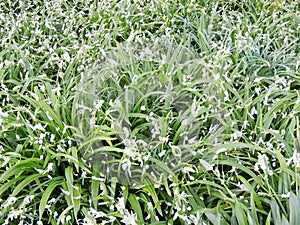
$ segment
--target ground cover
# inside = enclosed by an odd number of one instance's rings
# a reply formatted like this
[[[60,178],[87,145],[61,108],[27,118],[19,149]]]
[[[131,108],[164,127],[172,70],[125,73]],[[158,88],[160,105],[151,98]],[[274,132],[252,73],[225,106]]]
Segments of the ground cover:
[[[299,116],[300,106],[299,1],[201,1],[185,0],[131,1],[127,0],[99,2],[90,0],[72,1],[4,1],[0,2],[0,86],[0,224],[208,224],[300,224],[299,204],[300,132]]]

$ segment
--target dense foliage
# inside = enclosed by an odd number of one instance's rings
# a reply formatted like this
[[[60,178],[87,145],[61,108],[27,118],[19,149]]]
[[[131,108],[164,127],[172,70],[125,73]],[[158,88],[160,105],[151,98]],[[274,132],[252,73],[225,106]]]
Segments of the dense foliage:
[[[186,224],[293,225],[300,224],[299,172],[300,168],[300,2],[279,0],[236,1],[176,0],[123,0],[97,1],[91,0],[17,1],[3,0],[0,5],[0,224]]]

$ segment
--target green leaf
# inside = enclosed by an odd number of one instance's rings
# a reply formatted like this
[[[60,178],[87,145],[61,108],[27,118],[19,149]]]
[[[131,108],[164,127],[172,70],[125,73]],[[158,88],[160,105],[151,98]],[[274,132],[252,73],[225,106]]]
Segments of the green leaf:
[[[65,219],[65,215],[71,210],[72,210],[73,206],[71,206],[73,205],[69,206],[65,209],[63,211],[60,215],[58,219],[58,223],[56,224],[60,224],[60,222],[61,222],[64,217]],[[67,223],[63,223],[63,225],[64,225]]]
[[[234,214],[236,217],[238,221],[238,224],[241,225],[246,225],[248,224],[246,215],[244,209],[243,209],[241,204],[237,202],[236,203],[234,209]]]
[[[61,178],[51,180],[46,189],[42,194],[42,197],[40,201],[39,208],[39,220],[41,220],[42,219],[45,208],[46,205],[51,194],[56,187],[62,183],[62,182]]]
[[[289,206],[289,219],[290,224],[300,224],[300,202],[297,196],[292,192],[291,192],[288,200]]]
[[[29,184],[33,181],[41,177],[46,176],[42,174],[34,174],[32,175],[31,175],[27,177],[15,187],[12,193],[12,196],[16,196],[20,191],[24,190],[25,186],[28,189]]]
[[[266,221],[265,225],[271,225],[271,211],[270,211],[266,220]]]
[[[98,180],[92,179],[91,182],[91,195],[94,209],[96,209],[97,211],[98,206],[98,202],[97,198],[99,193],[100,185],[100,181]]]
[[[21,180],[25,178],[27,176],[19,176],[6,182],[5,184],[1,185],[0,190],[0,197],[7,189],[12,188],[13,188],[15,184],[16,184]]]
[[[148,185],[144,187],[144,190],[148,192],[153,200],[153,201],[155,205],[157,210],[161,216],[163,215],[160,205],[157,205],[159,201],[158,198],[158,197],[155,190],[153,185],[149,184]]]
[[[262,204],[253,187],[254,185],[253,186],[243,177],[239,175],[238,177],[242,182],[251,194],[251,199],[253,198],[256,204],[259,209],[263,210],[263,208]]]
[[[141,207],[139,201],[137,199],[136,195],[132,194],[129,194],[128,200],[132,208],[137,215],[138,220],[144,221],[143,220],[143,215]]]
[[[38,163],[40,160],[36,158],[30,158],[25,160],[24,160],[18,163],[2,174],[0,178],[0,183],[4,182],[2,181],[7,181],[11,176],[19,174],[17,175],[19,175],[24,172],[28,170],[25,169],[32,168],[36,168],[40,169],[40,165]]]
[[[73,199],[73,168],[72,166],[68,166],[65,170],[65,175],[66,179],[67,189],[69,191],[72,204],[74,204]]]

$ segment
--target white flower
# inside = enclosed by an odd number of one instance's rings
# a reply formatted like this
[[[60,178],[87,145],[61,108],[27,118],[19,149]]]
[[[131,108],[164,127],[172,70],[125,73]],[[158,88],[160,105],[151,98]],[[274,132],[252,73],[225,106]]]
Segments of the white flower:
[[[50,204],[54,203],[56,200],[55,198],[51,198],[48,202]]]
[[[12,208],[9,213],[7,217],[8,220],[13,220],[22,215],[23,211],[21,210],[14,209]]]
[[[96,100],[96,102],[95,100],[93,104],[95,108],[96,109],[100,109],[102,106],[104,102],[104,100]]]
[[[83,225],[94,225],[95,224],[92,220],[87,217],[86,216],[83,220]]]
[[[229,109],[231,110],[227,113],[225,114],[224,115],[225,118],[229,116],[233,113],[233,109]]]
[[[0,109],[0,117],[8,117],[9,114],[7,112],[3,112],[1,108]]]
[[[53,170],[53,163],[49,163],[46,170],[43,170],[35,168],[36,171],[41,174],[45,174]]]
[[[259,87],[255,87],[255,89],[254,89],[257,95],[260,95],[260,88]]]
[[[190,215],[189,218],[189,222],[190,220],[189,224],[200,224],[200,219],[201,221],[202,216],[199,211],[198,213],[197,211],[196,215]],[[204,222],[203,224],[205,224]]]
[[[258,77],[254,79],[254,83],[260,83],[260,81],[264,78],[262,77]]]
[[[124,153],[130,157],[133,158],[137,157],[136,156],[136,152],[134,148],[132,147],[125,147],[124,149]]]
[[[224,91],[225,96],[224,99],[225,102],[230,101],[229,95],[228,91]]]
[[[61,92],[61,88],[59,84],[58,85],[57,87],[52,89],[53,92],[57,94],[57,96],[60,96],[61,95],[60,90]]]
[[[128,213],[125,215],[124,216],[122,220],[120,221],[127,225],[137,225],[136,220],[136,216],[135,214],[131,212],[130,214]]]
[[[168,142],[168,138],[169,140],[168,136],[165,137],[159,136],[159,142],[160,140],[163,144],[164,143]]]
[[[265,174],[267,174],[271,176],[273,175],[273,171],[271,170],[270,169],[268,165],[269,163],[269,157],[268,159],[267,155],[258,153],[258,162],[254,165],[254,169],[255,171],[259,171],[260,168]]]
[[[195,169],[194,169],[191,167],[184,167],[182,171],[184,172],[182,173],[187,173],[191,172],[192,173],[196,172]]]
[[[289,192],[285,194],[281,194],[281,197],[284,198],[289,198],[290,196],[290,192]]]
[[[275,84],[278,84],[279,83],[283,85],[283,86],[287,86],[287,82],[285,78],[282,77],[278,77],[275,82]]]
[[[92,176],[92,180],[102,181],[106,181],[105,180],[104,178],[99,178],[95,176]]]
[[[69,54],[67,53],[69,52],[66,52],[63,54],[63,58],[68,62],[70,62],[71,59]]]
[[[68,191],[66,191],[62,188],[60,188],[63,194],[65,194],[67,196],[71,195],[70,194],[70,192]]]
[[[220,76],[220,75],[221,74],[217,73],[215,74],[214,75],[214,80],[217,80],[215,81],[219,80]]]
[[[127,158],[126,157],[123,161],[122,159],[122,169],[127,172],[128,172],[129,176],[131,176],[131,170],[130,169],[131,165],[131,161]]]
[[[242,137],[242,132],[238,131],[235,131],[235,132],[231,134],[231,138],[234,140],[239,139],[237,138]]]
[[[195,116],[199,113],[200,108],[201,107],[196,105],[196,101],[197,101],[195,97],[193,100],[193,102],[191,108],[191,114]]]
[[[45,90],[45,86],[42,84],[38,84],[39,87],[42,93],[43,92],[44,94]]]
[[[296,168],[300,168],[300,153],[298,152],[296,151],[298,150],[294,150],[293,156],[287,160],[287,164],[290,165],[291,163],[292,161],[293,163],[293,164]]]
[[[238,183],[237,185],[240,189],[242,191],[249,191],[245,184],[242,184]]]
[[[243,124],[242,128],[245,129],[248,125],[249,127],[249,121],[247,120],[246,119],[243,123]]]
[[[164,150],[159,153],[158,154],[158,155],[160,158],[165,155],[166,151],[167,150]]]
[[[71,216],[69,214],[66,218],[66,222],[69,222],[71,220]]]
[[[6,208],[11,205],[12,205],[16,202],[17,198],[13,196],[11,197],[9,197],[6,202],[6,203],[2,205],[2,208]]]
[[[34,197],[34,195],[28,195],[30,196],[26,196],[23,200],[22,205],[21,203],[20,209],[23,209],[26,205],[30,203]]]
[[[118,197],[118,203],[116,204],[116,208],[119,212],[123,212],[125,210],[124,197],[120,197],[119,199]]]
[[[101,211],[96,211],[95,209],[91,208],[90,207],[89,211],[91,215],[95,218],[103,217],[107,215],[103,212]]]
[[[262,170],[266,170],[267,168],[268,157],[264,154],[262,154],[258,153],[258,161],[255,165],[255,166],[254,170],[258,171],[260,167]]]
[[[129,138],[130,136],[130,132],[127,127],[123,127],[123,131],[126,138]],[[129,141],[130,143],[130,140]]]
[[[45,171],[40,169],[35,168],[35,169],[38,173],[43,174],[45,173]]]
[[[250,112],[250,113],[253,117],[254,114],[258,114],[258,112],[255,107],[253,107]]]
[[[45,130],[45,128],[39,123],[37,124],[34,126],[33,125],[33,130],[39,130],[44,132]]]
[[[50,138],[50,142],[53,143],[55,139],[55,135],[53,134],[51,134]]]
[[[45,171],[49,172],[53,170],[53,163],[49,163],[47,167],[47,170]]]

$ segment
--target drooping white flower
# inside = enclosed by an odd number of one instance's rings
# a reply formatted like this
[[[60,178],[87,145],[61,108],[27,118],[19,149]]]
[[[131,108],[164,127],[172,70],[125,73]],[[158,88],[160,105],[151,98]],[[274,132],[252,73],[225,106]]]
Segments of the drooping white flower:
[[[126,213],[121,221],[122,222],[126,225],[137,225],[136,221],[137,219],[136,213],[135,215],[133,212],[129,212],[131,213]]]
[[[289,198],[290,196],[290,192],[289,192],[285,194],[284,194],[279,195],[283,198]]]
[[[122,160],[122,169],[128,173],[129,175],[130,177],[131,175],[131,169],[130,171],[131,167],[131,162],[128,158],[124,158],[126,159]]]
[[[298,150],[294,150],[293,156],[287,160],[287,164],[290,165],[291,163],[292,162],[293,162],[293,166],[297,167],[295,168],[300,168],[300,153],[298,152],[296,151]]]
[[[120,197],[119,199],[118,197],[118,201],[116,205],[116,209],[120,212],[122,213],[125,209],[126,208],[124,202],[124,197]]]
[[[259,171],[260,168],[264,173],[269,175],[271,176],[273,175],[273,171],[269,168],[269,159],[267,155],[266,154],[262,154],[258,153],[258,161],[255,163],[254,168],[255,171]]]
[[[145,105],[142,105],[140,108],[141,111],[145,111],[146,109]]]
[[[13,196],[12,196],[8,198],[5,204],[2,205],[2,208],[7,208],[9,206],[14,204],[17,200],[17,198]]]
[[[182,171],[184,172],[182,173],[195,173],[196,172],[194,168],[186,166],[187,167],[184,167]]]
[[[241,137],[242,137],[243,133],[240,131],[235,131],[235,132],[231,134],[231,138],[234,140],[236,140]]]
[[[158,154],[158,155],[160,158],[164,156],[166,152],[166,150],[164,150],[159,153]]]
[[[104,102],[104,100],[97,100],[95,101],[94,101],[93,105],[95,108],[96,109],[100,109],[102,106]]]

